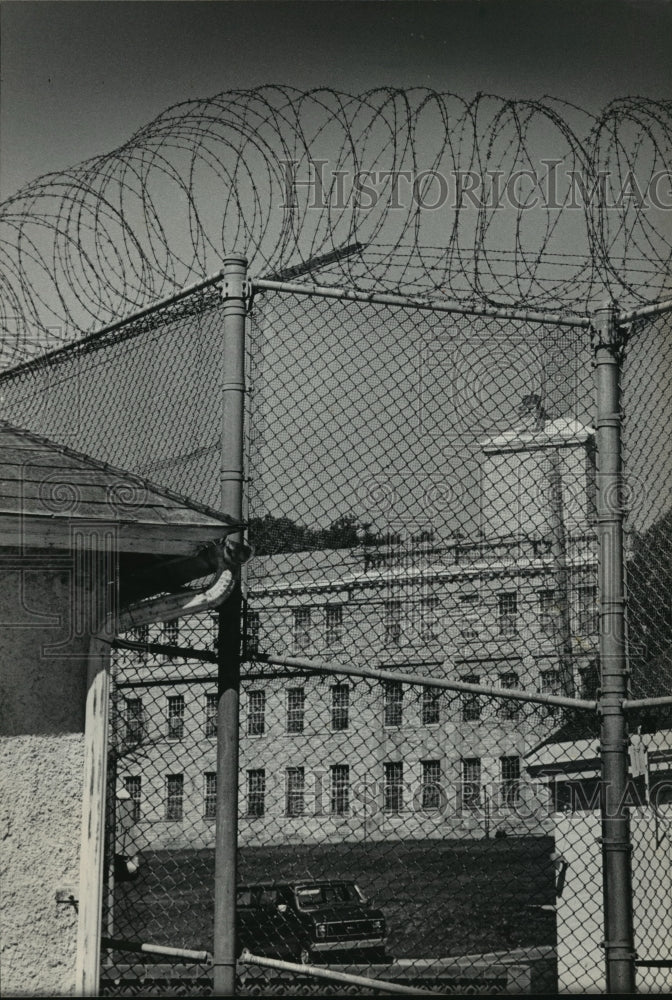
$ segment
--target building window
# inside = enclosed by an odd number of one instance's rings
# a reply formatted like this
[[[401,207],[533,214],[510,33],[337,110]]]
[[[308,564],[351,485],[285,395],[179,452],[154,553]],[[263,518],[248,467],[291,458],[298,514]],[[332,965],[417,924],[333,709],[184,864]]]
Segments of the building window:
[[[575,633],[582,636],[595,635],[599,632],[599,620],[596,585],[578,587],[575,591]]]
[[[247,771],[247,816],[263,816],[265,812],[265,798],[266,784],[265,769],[253,769]]]
[[[441,689],[424,687],[422,693],[422,725],[434,725],[440,723],[440,711]]]
[[[294,610],[293,643],[295,652],[299,652],[307,649],[311,643],[311,608],[300,608]]]
[[[216,772],[207,772],[205,776],[204,805],[204,817],[207,819],[216,819],[217,780],[217,776]]]
[[[501,756],[500,761],[501,797],[502,805],[508,807],[512,807],[516,805],[520,802],[520,758],[517,756]]]
[[[184,698],[182,695],[168,696],[167,735],[169,739],[179,740],[183,737],[184,727]]]
[[[460,622],[459,629],[460,637],[467,640],[471,640],[478,639],[479,635],[478,625],[479,623],[479,607],[480,599],[478,594],[467,594],[460,596],[459,600],[460,610]]]
[[[596,698],[600,683],[598,663],[594,661],[587,666],[579,669],[579,673],[581,681],[581,697],[585,699],[592,699]]]
[[[464,808],[469,809],[473,809],[478,808],[481,804],[481,762],[480,758],[465,758],[462,762],[462,803]]]
[[[389,600],[385,602],[385,641],[387,645],[398,645],[401,640],[401,620],[402,602],[399,600]]]
[[[475,693],[463,692],[462,697],[462,717],[463,721],[479,721],[481,717],[481,696]],[[461,682],[478,685],[480,682],[480,675],[468,675],[461,678]]]
[[[437,613],[439,605],[439,599],[435,596],[430,596],[422,599],[420,605],[420,638],[426,642],[438,639],[438,620]]]
[[[345,684],[338,684],[331,687],[331,695],[332,699],[331,708],[331,726],[332,730],[337,731],[347,730],[349,726],[349,685]]]
[[[248,705],[247,734],[256,736],[263,735],[265,731],[265,705],[266,707],[265,692],[262,690],[249,691]]]
[[[139,651],[138,656],[142,663],[147,663],[148,659],[148,649],[146,648],[149,642],[149,627],[148,623],[140,626],[135,629],[135,638],[138,643],[142,644],[145,648]]]
[[[514,592],[503,593],[498,595],[498,614],[499,634],[503,636],[513,636],[517,634],[518,630],[518,617],[517,594]]]
[[[246,614],[246,627],[245,644],[246,654],[251,657],[255,657],[259,651],[260,623],[260,617],[258,612],[248,610]]]
[[[144,734],[144,718],[142,702],[142,698],[125,698],[125,724],[126,738],[127,742],[138,745],[142,743]]]
[[[124,779],[125,790],[129,793],[132,805],[130,814],[133,822],[139,822],[141,815],[141,776],[126,776]]]
[[[305,691],[303,687],[287,689],[287,716],[286,725],[288,733],[302,733],[304,728],[304,715]]]
[[[403,713],[403,686],[401,682],[397,681],[386,681],[384,684],[384,727],[398,727],[402,725]]]
[[[303,767],[289,767],[286,771],[286,814],[289,816],[299,816],[303,815],[304,811],[305,776]]]
[[[415,543],[420,544],[434,542],[434,529],[423,529],[412,536],[411,540]]]
[[[184,782],[183,775],[167,775],[165,813],[166,820],[180,821],[183,817],[183,790]]]
[[[557,695],[561,694],[561,673],[557,670],[545,670],[540,672],[540,693],[544,694]],[[559,707],[554,705],[547,705],[543,706],[548,714],[555,714],[559,711]]]
[[[164,623],[163,628],[163,639],[165,644],[169,646],[179,646],[179,621],[169,621]]]
[[[350,786],[349,765],[334,765],[330,767],[331,785],[331,790],[330,805],[332,814],[341,815],[348,813],[349,809],[349,792]]]
[[[434,810],[439,809],[441,802],[441,761],[431,760],[422,761],[422,808],[426,810]]]
[[[217,735],[217,726],[218,698],[217,694],[206,694],[205,717],[205,736],[209,738],[215,738]]]
[[[544,694],[558,695],[561,694],[561,676],[559,670],[544,670],[540,672],[540,692]]]
[[[343,638],[343,607],[339,605],[337,606],[326,606],[326,646],[329,647],[341,646]]]
[[[547,589],[539,592],[538,596],[539,602],[539,627],[541,632],[548,637],[553,637],[556,631],[557,613],[557,608],[555,591],[551,589]]]
[[[384,764],[384,811],[391,813],[399,813],[403,807],[403,762],[388,762]]]
[[[498,717],[503,720],[513,721],[518,719],[520,714],[520,703],[512,699],[502,699],[498,701]],[[506,689],[517,689],[519,685],[518,675],[514,672],[506,672],[499,674],[499,687]]]

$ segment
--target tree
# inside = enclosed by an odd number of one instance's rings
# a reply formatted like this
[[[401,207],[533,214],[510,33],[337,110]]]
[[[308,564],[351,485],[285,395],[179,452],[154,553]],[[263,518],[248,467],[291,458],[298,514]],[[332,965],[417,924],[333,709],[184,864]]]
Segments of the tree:
[[[252,518],[249,523],[249,537],[257,555],[273,555],[288,552],[350,548],[357,546],[360,542],[358,531],[359,523],[357,518],[352,515],[343,515],[331,522],[327,528],[310,528],[296,523],[285,517],[276,518],[267,513],[263,518]],[[365,536],[365,542],[371,542],[371,537]]]

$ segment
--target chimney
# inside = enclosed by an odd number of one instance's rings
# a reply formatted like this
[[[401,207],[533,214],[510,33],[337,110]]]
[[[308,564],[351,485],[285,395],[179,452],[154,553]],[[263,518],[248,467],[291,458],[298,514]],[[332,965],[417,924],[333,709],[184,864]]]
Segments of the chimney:
[[[515,429],[521,431],[542,431],[548,418],[548,414],[543,407],[541,396],[535,393],[531,393],[522,398],[517,411],[518,423]]]

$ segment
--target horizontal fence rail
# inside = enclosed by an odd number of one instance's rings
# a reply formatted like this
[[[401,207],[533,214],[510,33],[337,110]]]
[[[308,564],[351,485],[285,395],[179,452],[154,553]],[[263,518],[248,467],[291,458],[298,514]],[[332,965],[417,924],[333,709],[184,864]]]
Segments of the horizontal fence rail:
[[[558,326],[588,328],[591,322],[589,317],[566,313],[533,311],[472,303],[446,302],[438,300],[404,296],[400,294],[368,292],[330,286],[310,285],[263,278],[252,279],[251,285],[253,292],[274,291],[314,297],[415,309],[434,312],[470,316],[479,316],[497,319],[536,323],[544,322]]]
[[[260,653],[256,653],[254,659],[259,662],[299,668],[318,673],[368,678],[375,680],[417,685],[421,687],[442,689],[553,706],[594,711],[598,708],[598,701],[578,699],[468,683],[421,675],[414,673],[403,673],[386,670],[376,670],[359,667],[347,666],[334,661],[322,661],[297,657],[285,657]]]

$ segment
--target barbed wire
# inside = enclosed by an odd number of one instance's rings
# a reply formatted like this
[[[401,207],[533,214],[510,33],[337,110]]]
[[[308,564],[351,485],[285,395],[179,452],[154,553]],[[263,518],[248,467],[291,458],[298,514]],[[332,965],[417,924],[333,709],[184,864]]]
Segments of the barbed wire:
[[[356,97],[327,88],[303,92],[287,87],[269,86],[174,104],[112,152],[34,180],[0,205],[1,321],[6,359],[12,363],[54,348],[216,270],[227,252],[245,252],[256,275],[276,274],[289,267],[315,281],[508,306],[522,304],[577,311],[606,296],[631,304],[654,300],[669,289],[672,121],[670,103],[639,98],[616,99],[597,116],[554,98],[516,101],[480,94],[471,101],[422,89],[377,89]],[[310,260],[326,255],[329,262],[311,268]]]

